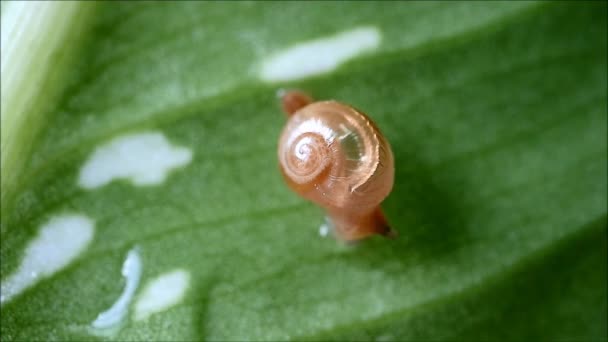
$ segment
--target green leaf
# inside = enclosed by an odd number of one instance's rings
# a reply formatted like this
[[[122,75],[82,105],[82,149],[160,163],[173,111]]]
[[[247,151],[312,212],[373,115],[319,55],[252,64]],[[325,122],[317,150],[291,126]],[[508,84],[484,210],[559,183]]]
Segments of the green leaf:
[[[37,254],[47,268],[80,237],[82,252],[1,303],[1,340],[408,340],[607,340],[607,64],[607,2],[575,3],[547,2],[385,2],[248,2],[220,3],[186,2],[96,4],[73,43],[69,65],[48,82],[60,95],[32,99],[45,102],[25,110],[40,132],[21,125],[17,165],[1,169],[12,190],[3,194],[0,237],[3,296],[26,255]],[[401,235],[395,241],[377,237],[349,246],[318,235],[324,212],[289,191],[276,166],[276,143],[284,121],[274,93],[284,87],[304,89],[318,99],[333,98],[360,108],[374,119],[392,145],[396,163],[395,188],[383,205],[387,218]],[[297,44],[330,37],[361,28],[373,29],[381,38],[375,46],[324,73],[286,82],[263,81],[263,64]],[[83,179],[84,168],[104,148],[122,146],[129,137],[150,143],[131,148],[144,160],[153,145],[172,159],[164,179],[136,176],[110,181]],[[91,242],[75,233],[67,241],[44,236],[66,248],[51,255],[48,246],[32,252],[44,229],[62,217],[88,217],[95,227]],[[123,323],[103,332],[91,324],[118,300],[128,283],[136,285]],[[121,267],[130,250],[141,257],[141,282],[121,278]],[[184,292],[162,310],[141,314],[142,303],[157,304],[185,284]],[[100,163],[90,169],[93,175],[138,164]],[[18,114],[3,106],[3,136],[5,117]],[[165,284],[154,294],[151,284]]]

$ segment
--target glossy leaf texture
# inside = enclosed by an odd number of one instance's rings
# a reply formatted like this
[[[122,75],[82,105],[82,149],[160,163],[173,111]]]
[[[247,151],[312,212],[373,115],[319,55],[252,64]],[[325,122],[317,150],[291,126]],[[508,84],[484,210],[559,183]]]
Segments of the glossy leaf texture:
[[[60,213],[83,213],[95,221],[95,239],[73,263],[1,305],[1,340],[379,340],[607,340],[607,11],[606,2],[430,2],[245,2],[223,3],[182,2],[98,3],[77,59],[60,80],[66,89],[42,116],[44,127],[32,144],[13,196],[5,200],[0,237],[3,281],[16,270],[28,245],[45,222]],[[275,95],[279,88],[300,88],[320,99],[337,99],[369,113],[387,137],[395,153],[396,185],[383,206],[387,218],[400,235],[395,241],[375,237],[352,246],[318,236],[324,212],[290,192],[279,174],[276,157],[277,138],[285,121]],[[117,136],[150,131],[163,133],[172,144],[192,149],[192,162],[171,172],[161,184],[141,187],[121,179],[90,191],[78,185],[79,171],[96,148]],[[365,26],[376,28],[382,37],[378,47],[324,74],[288,82],[264,82],[259,76],[263,63],[275,53],[302,42]],[[183,300],[168,309],[140,320],[133,319],[133,304],[123,325],[112,335],[91,335],[90,323],[117,300],[125,284],[119,273],[127,252],[136,246],[140,252],[144,271],[136,299],[148,281],[169,270],[184,269],[192,276]]]

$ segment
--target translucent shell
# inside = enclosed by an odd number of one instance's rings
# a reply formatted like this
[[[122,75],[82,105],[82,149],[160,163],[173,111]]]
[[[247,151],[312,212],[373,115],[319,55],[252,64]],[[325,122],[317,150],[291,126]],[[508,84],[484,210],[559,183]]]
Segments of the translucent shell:
[[[301,196],[325,208],[339,238],[346,240],[357,240],[373,234],[392,234],[378,205],[388,196],[392,188],[394,177],[394,162],[390,146],[371,119],[361,112],[347,105],[334,101],[321,101],[308,104],[296,110],[291,116],[280,137],[278,151],[279,165],[288,186]]]

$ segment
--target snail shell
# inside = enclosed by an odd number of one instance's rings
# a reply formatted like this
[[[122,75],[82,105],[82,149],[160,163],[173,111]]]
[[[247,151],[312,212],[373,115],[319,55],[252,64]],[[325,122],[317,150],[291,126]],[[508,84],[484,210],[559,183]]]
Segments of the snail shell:
[[[288,186],[298,194],[326,209],[328,216],[332,222],[338,237],[344,240],[357,240],[373,234],[390,235],[394,233],[388,226],[379,206],[392,190],[394,175],[394,162],[390,146],[377,127],[365,114],[347,105],[334,101],[323,101],[311,103],[297,93],[287,93],[284,97],[283,106],[291,115],[280,137],[278,151],[279,166]]]

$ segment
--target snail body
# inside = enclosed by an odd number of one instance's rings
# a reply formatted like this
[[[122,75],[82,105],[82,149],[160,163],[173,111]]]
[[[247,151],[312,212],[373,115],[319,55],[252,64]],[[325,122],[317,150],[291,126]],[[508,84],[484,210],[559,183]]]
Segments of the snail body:
[[[394,164],[392,152],[389,144],[372,120],[363,113],[345,104],[335,101],[324,101],[314,102],[303,94],[296,92],[288,92],[283,97],[283,107],[288,113],[289,119],[279,139],[278,156],[281,171],[289,187],[301,196],[324,208],[335,229],[336,236],[347,241],[362,239],[373,234],[391,235],[394,233],[389,227],[379,206],[392,190],[394,175]]]

